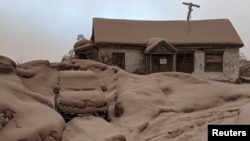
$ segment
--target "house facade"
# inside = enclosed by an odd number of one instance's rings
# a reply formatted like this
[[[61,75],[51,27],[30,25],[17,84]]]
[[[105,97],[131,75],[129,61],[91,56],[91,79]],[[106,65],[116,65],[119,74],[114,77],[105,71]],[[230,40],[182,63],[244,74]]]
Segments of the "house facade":
[[[107,64],[119,66],[121,68],[133,73],[146,74],[160,72],[170,72],[174,71],[194,74],[207,79],[226,81],[233,81],[237,79],[239,74],[239,49],[244,46],[244,45],[237,32],[230,21],[225,19],[190,21],[149,21],[129,20],[94,18],[93,21],[93,31],[91,41],[83,38],[75,43],[74,47],[76,58],[83,59],[89,59],[98,60]]]

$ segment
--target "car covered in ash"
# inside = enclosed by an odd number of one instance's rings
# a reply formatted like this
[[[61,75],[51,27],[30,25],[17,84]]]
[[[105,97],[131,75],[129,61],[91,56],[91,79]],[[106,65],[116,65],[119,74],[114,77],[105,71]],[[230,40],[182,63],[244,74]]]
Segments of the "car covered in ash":
[[[103,117],[104,119],[108,120],[108,105],[100,84],[99,78],[97,76],[94,72],[89,70],[85,71],[81,71],[69,70],[67,71],[60,71],[59,74],[59,87],[55,88],[54,91],[56,93],[55,100],[55,106],[58,112],[64,117],[65,121],[68,121],[73,118],[77,116],[92,115]]]

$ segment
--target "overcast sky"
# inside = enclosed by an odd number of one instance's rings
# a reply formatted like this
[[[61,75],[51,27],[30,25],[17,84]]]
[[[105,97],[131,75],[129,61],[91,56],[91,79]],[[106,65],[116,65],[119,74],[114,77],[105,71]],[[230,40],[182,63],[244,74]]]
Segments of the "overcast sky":
[[[72,49],[77,38],[77,34],[84,34],[85,37],[89,39],[91,35],[92,25],[92,18],[95,17],[111,18],[128,19],[151,20],[186,20],[188,8],[182,4],[183,0],[0,0],[0,55],[4,55],[16,61],[24,62],[37,59],[44,59],[52,62],[61,60],[62,56]],[[241,50],[249,60],[250,58],[250,26],[249,10],[250,0],[242,0],[238,1],[234,0],[192,0],[191,2],[201,5],[200,9],[194,8],[192,15],[192,20],[211,19],[216,19],[221,18],[226,19],[230,19],[232,23],[235,27],[243,41],[245,45]]]

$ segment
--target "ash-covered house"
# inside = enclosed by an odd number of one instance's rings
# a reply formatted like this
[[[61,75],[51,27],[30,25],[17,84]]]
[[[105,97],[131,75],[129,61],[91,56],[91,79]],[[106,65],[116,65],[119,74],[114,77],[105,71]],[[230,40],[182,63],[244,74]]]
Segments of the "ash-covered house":
[[[80,59],[101,59],[102,62],[108,62],[119,67],[124,69],[129,72],[144,74],[159,72],[166,72],[173,71],[190,73],[209,79],[228,81],[237,79],[239,74],[239,49],[244,45],[241,39],[237,33],[231,22],[227,19],[200,20],[194,21],[151,21],[129,20],[95,18],[93,20],[93,30],[91,40],[84,39],[84,38],[76,42],[74,46],[76,57]]]

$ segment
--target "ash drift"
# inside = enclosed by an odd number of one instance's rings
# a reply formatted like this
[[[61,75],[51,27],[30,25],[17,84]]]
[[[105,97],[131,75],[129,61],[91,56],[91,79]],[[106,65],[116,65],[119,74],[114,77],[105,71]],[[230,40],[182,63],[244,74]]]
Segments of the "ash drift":
[[[106,65],[88,60],[74,60],[62,63],[52,63],[42,60],[33,61],[18,65],[6,57],[0,56],[0,87],[1,91],[0,98],[0,121],[1,126],[0,131],[0,141],[33,140],[43,140],[47,141],[52,140],[75,141],[83,139],[101,141],[121,140],[134,141],[142,141],[183,140],[187,141],[200,140],[207,140],[207,124],[249,124],[250,94],[249,85],[236,85],[204,80],[189,74],[172,72],[166,73],[155,73],[148,75],[137,75],[126,72],[116,67]],[[53,91],[54,87],[58,85],[59,70],[79,70],[84,71],[89,70],[94,72],[99,79],[103,94],[109,106],[108,110],[109,114],[110,122],[105,121],[102,117],[86,116],[82,118],[76,117],[66,124],[63,118],[55,109],[55,95]],[[76,82],[70,80],[72,84]]]

